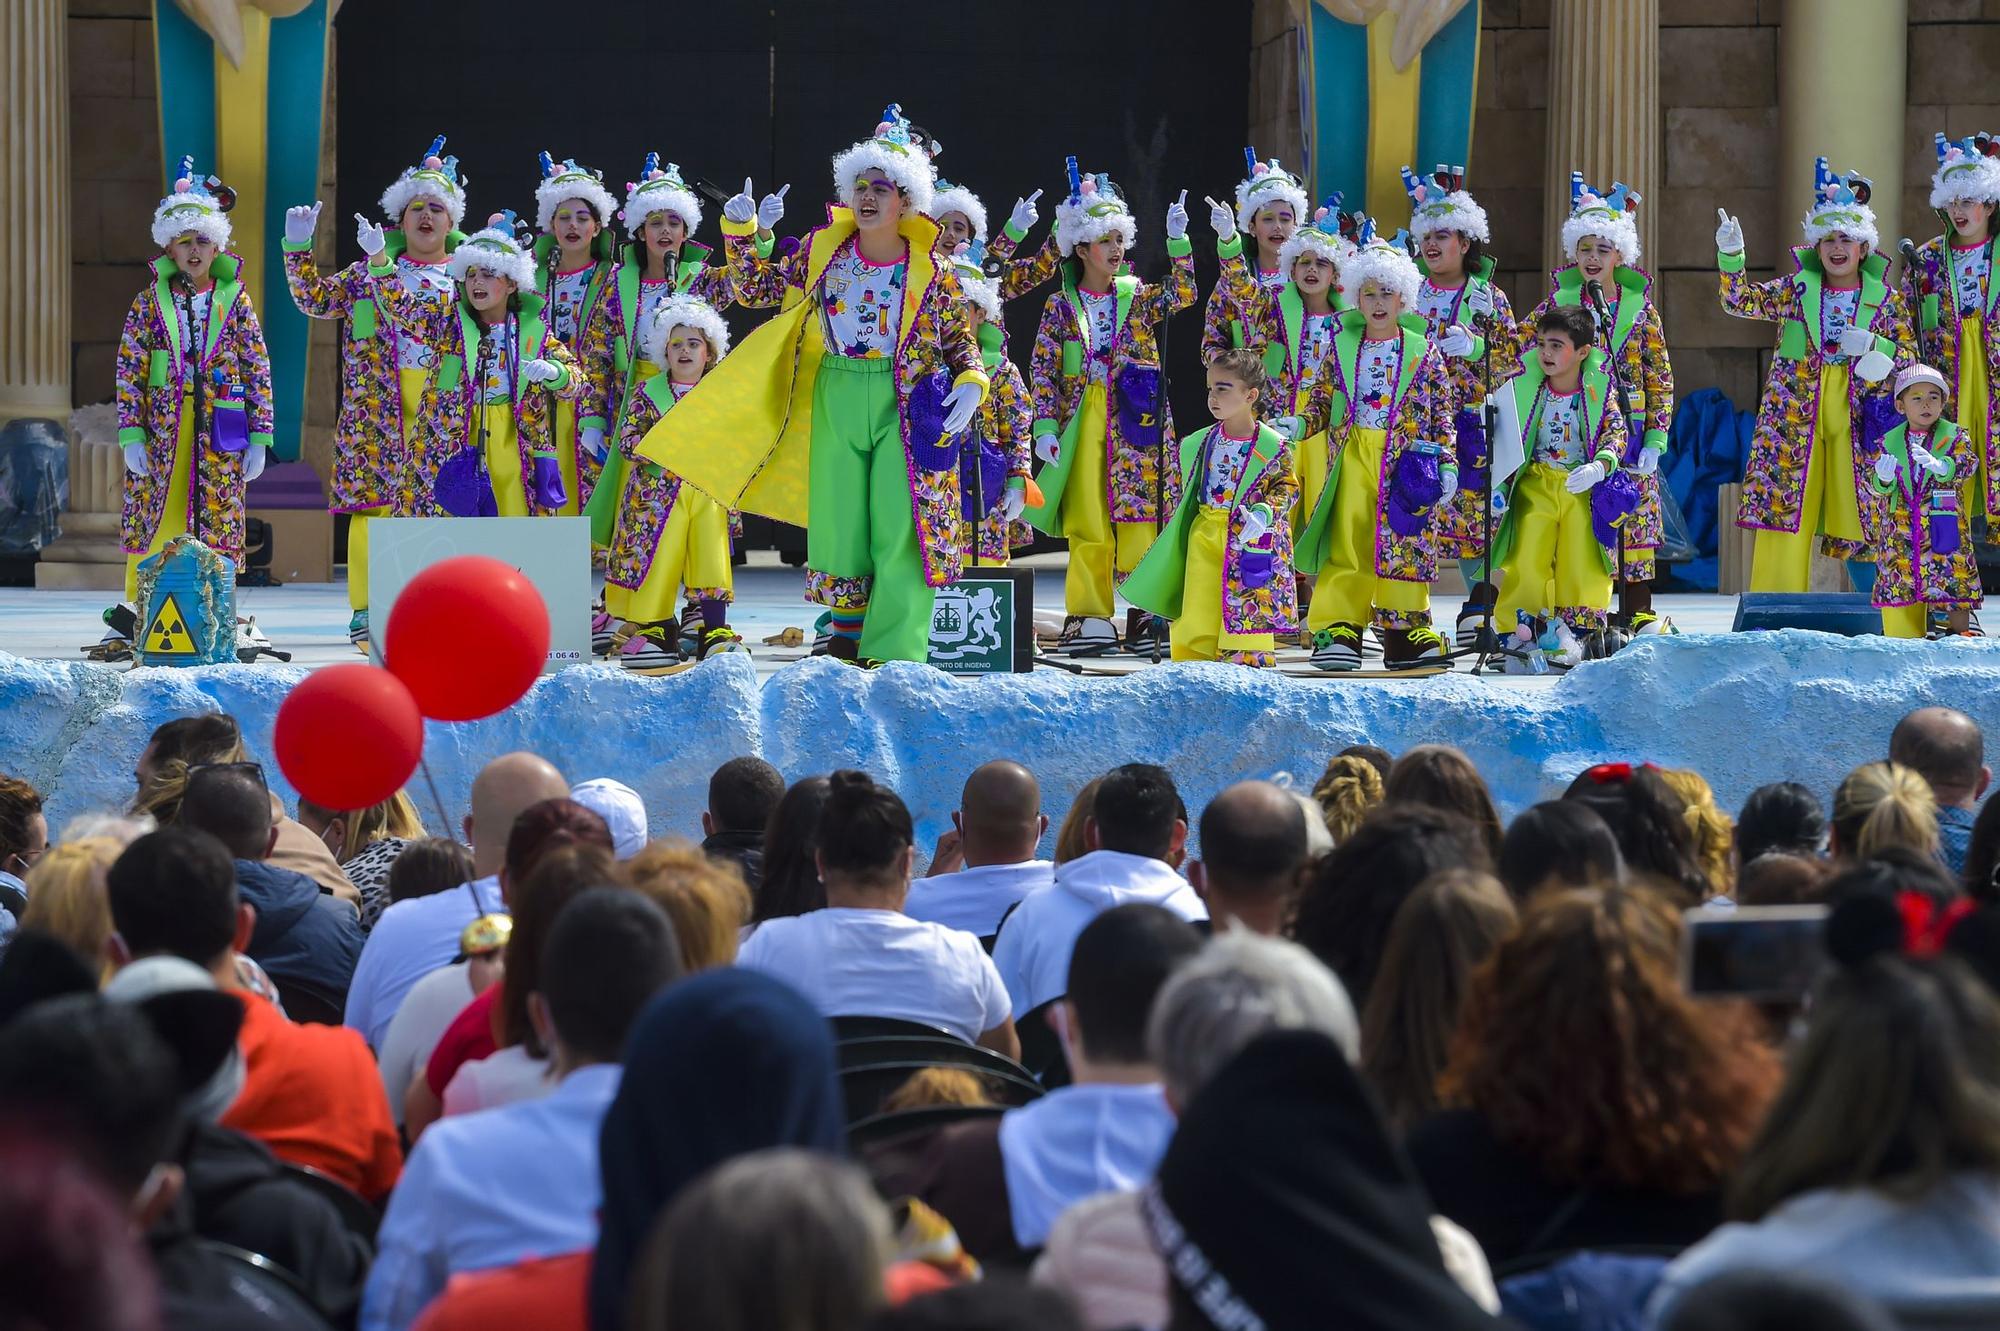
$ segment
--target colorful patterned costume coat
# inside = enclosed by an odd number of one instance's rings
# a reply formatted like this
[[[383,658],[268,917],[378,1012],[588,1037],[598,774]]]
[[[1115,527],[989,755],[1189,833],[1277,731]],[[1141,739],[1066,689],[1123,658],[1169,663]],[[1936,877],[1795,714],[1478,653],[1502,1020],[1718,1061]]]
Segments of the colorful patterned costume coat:
[[[585,382],[576,401],[575,465],[583,502],[594,491],[604,464],[581,445],[582,432],[595,428],[610,438],[610,417],[606,407],[614,367],[609,322],[599,317],[615,288],[616,263],[608,258],[599,258],[593,263],[579,319],[576,345],[571,348]],[[547,299],[558,255],[553,238],[545,235],[537,239],[532,250],[536,258],[540,292]],[[606,236],[602,233],[593,246],[593,254]]]
[[[1957,399],[1962,328],[1950,274],[1947,270],[1948,237],[1936,237],[1919,247],[1914,306],[1920,360],[1941,372],[1947,384],[1947,415],[1955,420],[1961,409]],[[1989,269],[1985,303],[1981,323],[1987,390],[1987,420],[1965,423],[1972,435],[1975,454],[1983,447],[1986,455],[1987,494],[1984,501],[1990,524],[2000,528],[2000,282]],[[1995,249],[1993,240],[1988,239],[1989,252]]]
[[[1018,368],[1006,356],[999,328],[988,323],[981,331],[982,361],[989,377],[989,392],[976,417],[979,435],[999,448],[1006,459],[1007,478],[1026,480],[1032,475],[1032,405],[1028,388]],[[1033,532],[1011,530],[991,494],[985,500],[995,505],[979,524],[978,558],[993,560],[1008,558],[1014,544],[1030,541]],[[984,336],[991,329],[992,338]]]
[[[1310,381],[1302,383],[1299,348],[1305,313],[1303,301],[1292,282],[1276,289],[1264,285],[1252,272],[1249,262],[1240,255],[1240,240],[1234,251],[1224,246],[1219,282],[1208,303],[1211,316],[1216,310],[1216,296],[1225,297],[1221,344],[1212,351],[1206,328],[1203,347],[1205,364],[1212,362],[1214,355],[1236,346],[1247,346],[1264,353],[1268,382],[1260,401],[1270,417],[1297,414],[1312,386]],[[1336,287],[1328,292],[1334,314],[1349,307]]]
[[[1464,324],[1474,336],[1470,358],[1442,357],[1452,392],[1451,415],[1461,410],[1480,411],[1488,394],[1519,372],[1518,337],[1509,300],[1493,278],[1496,262],[1489,257],[1481,260],[1476,271],[1468,274],[1454,301],[1434,320],[1426,320],[1427,335],[1434,341],[1453,323]],[[1476,560],[1481,554],[1485,523],[1481,495],[1468,458],[1459,457],[1463,487],[1454,498],[1440,530],[1441,551],[1448,555]],[[1476,307],[1490,300],[1491,316],[1475,318],[1468,304]],[[1490,375],[1487,354],[1489,334],[1492,338]],[[1455,432],[1444,436],[1444,442],[1455,443]]]
[[[1870,598],[1878,608],[1925,604],[1976,607],[1983,601],[1968,515],[1955,515],[1958,542],[1952,553],[1939,553],[1929,526],[1925,503],[1936,493],[1950,495],[1977,460],[1971,433],[1945,417],[1931,427],[1931,441],[1946,440],[1942,446],[1933,443],[1929,451],[1952,467],[1945,476],[1934,479],[1908,464],[1907,424],[1898,424],[1882,440],[1883,450],[1899,460],[1898,479],[1887,483],[1871,472],[1869,489],[1863,493],[1864,507],[1872,509],[1871,525],[1876,541],[1877,576]]]
[[[607,582],[629,590],[637,590],[644,582],[683,487],[683,480],[640,458],[638,446],[674,402],[670,383],[660,374],[657,390],[641,385],[625,414],[617,444],[628,465],[607,566]],[[733,589],[726,587],[687,587],[684,598],[691,602],[706,599],[733,602]],[[660,406],[659,398],[666,398],[667,408]]]
[[[126,553],[143,553],[161,524],[169,488],[183,401],[195,374],[202,375],[203,404],[193,432],[192,497],[200,506],[189,522],[189,532],[218,552],[240,560],[245,528],[243,453],[218,452],[212,447],[214,411],[238,409],[216,405],[216,375],[246,413],[251,448],[272,443],[273,395],[269,359],[259,323],[239,280],[240,259],[225,252],[214,259],[205,338],[197,355],[188,346],[171,279],[179,269],[166,255],[150,264],[156,280],[135,297],[124,324],[116,361],[117,403],[120,446],[145,445],[148,475],[124,475],[120,546]]]

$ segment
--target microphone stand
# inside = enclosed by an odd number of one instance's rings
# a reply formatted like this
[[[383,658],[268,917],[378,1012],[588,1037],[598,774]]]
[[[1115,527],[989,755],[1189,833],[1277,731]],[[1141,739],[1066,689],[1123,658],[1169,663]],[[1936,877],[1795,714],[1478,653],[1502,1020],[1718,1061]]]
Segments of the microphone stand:
[[[186,322],[188,343],[186,361],[192,398],[191,415],[188,504],[186,531],[197,540],[202,540],[201,515],[202,408],[208,396],[205,392],[203,356],[204,330],[197,328],[194,315],[194,291],[192,281],[185,272],[177,272],[176,276]]]
[[[1490,307],[1475,314],[1475,323],[1481,328],[1485,342],[1481,372],[1484,391],[1481,409],[1486,439],[1487,463],[1481,494],[1481,559],[1484,566],[1483,581],[1494,593],[1482,605],[1481,623],[1471,648],[1458,648],[1446,654],[1448,660],[1471,654],[1475,659],[1469,674],[1480,675],[1496,669],[1495,659],[1529,659],[1528,653],[1503,644],[1494,626],[1499,590],[1493,559],[1493,468],[1498,421],[1493,366],[1493,342],[1498,333],[1495,312]]]
[[[1599,281],[1592,279],[1584,285],[1585,300],[1592,306],[1604,344],[1607,372],[1617,396],[1622,418],[1626,425],[1628,437],[1624,456],[1620,457],[1620,467],[1630,466],[1635,456],[1630,435],[1633,406],[1631,390],[1619,370],[1609,310]],[[1620,615],[1629,627],[1630,621],[1627,598],[1628,586],[1625,576],[1626,541],[1626,522],[1622,520],[1615,524],[1617,536],[1617,558],[1616,579]],[[1609,656],[1625,643],[1622,638],[1615,640],[1607,633],[1602,636],[1602,656]]]
[[[1169,336],[1174,309],[1167,286],[1173,279],[1172,263],[1162,282],[1162,297],[1166,302],[1159,328],[1157,350],[1159,362],[1159,371],[1154,404],[1154,418],[1160,435],[1157,447],[1155,478],[1156,541],[1163,537],[1167,518],[1165,507],[1165,475],[1171,453],[1175,454],[1173,461],[1178,463],[1177,450],[1171,450],[1166,418]],[[1152,639],[1150,664],[1157,665],[1161,662],[1164,621],[1148,612],[1147,631]]]

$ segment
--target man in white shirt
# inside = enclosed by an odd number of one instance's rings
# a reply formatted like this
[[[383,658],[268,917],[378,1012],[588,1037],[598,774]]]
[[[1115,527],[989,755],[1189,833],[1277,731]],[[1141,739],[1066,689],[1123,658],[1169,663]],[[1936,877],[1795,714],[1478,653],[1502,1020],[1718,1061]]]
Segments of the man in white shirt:
[[[1224,789],[1205,807],[1200,820],[1200,859],[1190,865],[1189,881],[1205,903],[1218,932],[1239,928],[1270,937],[1280,936],[1288,909],[1299,887],[1300,870],[1308,858],[1308,835],[1305,811],[1294,794],[1267,781],[1245,781]]]
[[[1207,910],[1197,893],[1168,863],[1182,854],[1187,836],[1187,812],[1169,773],[1156,765],[1132,763],[1115,769],[1102,779],[1084,832],[1088,853],[1055,869],[1052,889],[1026,897],[1001,928],[992,956],[1011,995],[1016,1019],[1065,994],[1072,949],[1078,935],[1096,916],[1113,907],[1136,902],[1158,905],[1189,921],[1207,921]]]
[[[414,1148],[384,1216],[360,1317],[361,1331],[402,1331],[442,1290],[450,1277],[460,1272],[508,1266],[529,1257],[565,1255],[595,1246],[601,1191],[597,1149],[602,1118],[619,1086],[621,1053],[630,1024],[655,993],[680,976],[679,948],[670,919],[650,900],[625,888],[594,888],[573,899],[558,916],[543,955],[539,990],[529,997],[530,1018],[547,1046],[559,1084],[548,1096],[443,1120],[430,1127]]]
[[[960,808],[953,815],[954,831],[942,839],[929,876],[913,885],[904,911],[913,918],[964,930],[984,938],[994,935],[1009,911],[1028,894],[1053,883],[1053,863],[1033,857],[1049,821],[1041,811],[1039,785],[1030,771],[1018,763],[1002,760],[985,764],[973,772],[963,787]]]
[[[452,890],[396,903],[384,911],[367,939],[348,991],[344,1024],[360,1032],[377,1050],[406,993],[425,975],[453,962],[464,926],[483,915],[508,913],[498,882],[509,834],[519,813],[543,800],[567,798],[570,787],[555,767],[537,755],[518,751],[492,760],[473,781],[471,813],[464,818],[463,835],[473,848],[476,879]]]
[[[826,1015],[892,1018],[927,1025],[1014,1058],[1020,1054],[1005,988],[991,960],[973,934],[914,919],[903,913],[914,863],[913,824],[901,799],[860,772],[836,771],[821,819],[817,860],[828,906],[802,915],[766,920],[741,947],[737,964],[783,978]]]

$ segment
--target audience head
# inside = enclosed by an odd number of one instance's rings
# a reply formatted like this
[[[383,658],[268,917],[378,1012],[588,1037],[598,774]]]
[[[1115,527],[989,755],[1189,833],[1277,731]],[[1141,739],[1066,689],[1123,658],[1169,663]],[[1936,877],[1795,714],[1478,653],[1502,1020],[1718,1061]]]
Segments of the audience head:
[[[1967,714],[1948,707],[1935,706],[1916,709],[1901,719],[1893,730],[1889,744],[1888,761],[1913,769],[1929,784],[1939,807],[1971,807],[1986,791],[1992,776],[1983,759],[1983,735],[1977,723]]]
[[[502,894],[511,904],[514,892],[533,871],[542,858],[558,850],[576,846],[594,846],[608,855],[614,854],[614,842],[609,827],[598,813],[564,795],[532,803],[517,815],[504,842],[504,851],[499,870]]]
[[[402,849],[391,866],[387,881],[389,898],[392,903],[447,891],[473,880],[476,871],[471,850],[458,841],[440,837],[413,840]]]
[[[1089,852],[1087,833],[1097,793],[1104,778],[1098,777],[1092,779],[1079,789],[1063,819],[1057,834],[1052,862],[1060,866]]]
[[[1177,864],[1186,843],[1187,811],[1169,772],[1153,764],[1129,763],[1112,770],[1100,780],[1086,828],[1086,843],[1094,850],[1112,851]]]
[[[388,799],[364,809],[348,811],[334,811],[301,797],[298,802],[298,821],[323,840],[335,860],[343,864],[359,855],[367,846],[384,839],[413,840],[424,836],[424,828],[414,803],[406,792],[400,790]]]
[[[621,1059],[632,1026],[653,996],[682,976],[678,946],[669,917],[644,896],[619,887],[597,885],[572,898],[557,915],[541,954],[532,1005],[536,1025],[546,1042],[554,1046],[558,1064],[615,1063]],[[509,989],[520,983],[509,970]]]
[[[1836,870],[1832,862],[1818,856],[1773,851],[1745,862],[1738,870],[1734,900],[1741,906],[1766,906],[1816,904],[1827,900],[1827,887]]]
[[[1099,914],[1076,938],[1068,971],[1066,1006],[1072,1044],[1071,1061],[1080,1081],[1088,1079],[1088,1068],[1147,1064],[1147,1022],[1157,993],[1177,966],[1200,950],[1203,939],[1189,923],[1163,908],[1145,903],[1129,903]]]
[[[1479,830],[1489,857],[1498,855],[1503,827],[1485,782],[1462,751],[1445,745],[1422,745],[1411,749],[1395,760],[1384,786],[1384,802],[1426,805],[1459,814],[1473,823]]]
[[[1693,1286],[1673,1304],[1657,1325],[1662,1331],[1898,1331],[1899,1322],[1875,1304],[1831,1280],[1761,1267],[1724,1272]]]
[[[831,904],[844,904],[851,895],[892,897],[899,907],[914,868],[914,826],[907,807],[897,794],[860,771],[842,770],[831,773],[829,795],[820,823],[818,862]]]
[[[1991,904],[2000,902],[2000,799],[1989,799],[1983,803],[1970,833],[1963,870],[1963,881],[1967,893],[1981,902]]]
[[[1740,1005],[1695,1000],[1683,992],[1679,975],[1680,916],[1666,897],[1648,888],[1546,890],[1523,906],[1519,925],[1474,973],[1440,1089],[1445,1103],[1474,1108],[1501,1142],[1535,1160],[1547,1176],[1562,1182],[1694,1194],[1717,1187],[1736,1165],[1779,1078],[1775,1057],[1756,1037],[1755,1016]]]
[[[1624,880],[1624,861],[1615,835],[1594,807],[1581,800],[1564,799],[1537,803],[1516,816],[1503,837],[1497,868],[1498,877],[1517,903],[1524,902],[1546,887],[1580,887],[1618,884]]]
[[[600,1236],[591,1275],[591,1323],[594,1328],[622,1328],[632,1273],[659,1216],[692,1181],[728,1159],[773,1147],[792,1146],[838,1154],[844,1147],[844,1112],[831,1027],[809,1002],[780,980],[729,966],[686,978],[653,998],[631,1031],[620,1088],[603,1122],[600,1156],[603,1188]]]
[[[156,728],[137,760],[134,772],[137,791],[132,812],[150,815],[163,825],[176,820],[189,769],[201,765],[239,762],[249,760],[236,719],[224,713],[208,713],[175,719]]]
[[[1278,935],[1288,915],[1308,858],[1307,820],[1299,801],[1290,791],[1266,781],[1247,781],[1228,787],[1216,795],[1202,812],[1199,826],[1201,857],[1190,869],[1190,880],[1208,904],[1210,915],[1221,928],[1242,927],[1269,935]]]
[[[1694,834],[1686,818],[1686,807],[1653,767],[1617,763],[1596,765],[1577,776],[1562,798],[1581,801],[1601,816],[1616,838],[1628,872],[1673,892],[1678,905],[1692,908],[1706,899],[1710,891],[1709,881],[1697,859]]]
[[[49,847],[48,828],[41,794],[25,780],[0,775],[0,872],[24,879]]]
[[[510,905],[512,924],[503,952],[506,983],[501,986],[493,1024],[500,1047],[523,1046],[532,1057],[546,1057],[550,1050],[538,1034],[531,1014],[530,995],[540,988],[540,965],[556,920],[571,901],[589,889],[616,882],[617,869],[608,848],[591,843],[571,843],[545,850],[536,858],[533,869],[511,884]]]
[[[1461,868],[1488,871],[1491,867],[1482,833],[1473,823],[1454,813],[1424,805],[1385,805],[1367,818],[1355,833],[1315,866],[1300,895],[1291,935],[1336,972],[1350,993],[1368,994],[1395,914],[1407,896],[1425,879],[1442,870]]]
[[[1299,944],[1238,931],[1215,937],[1175,970],[1158,993],[1148,1022],[1147,1046],[1151,1061],[1159,1068],[1169,1101],[1185,1107],[1219,1070],[1257,1037],[1273,1030],[1311,1030],[1327,1036],[1352,1060],[1359,1056],[1360,1034],[1353,1004],[1337,977]]]
[[[823,813],[832,789],[829,778],[815,775],[792,784],[774,809],[765,831],[763,874],[753,893],[752,922],[803,914],[826,906],[826,893],[818,869],[819,832]]]
[[[1817,796],[1808,788],[1796,782],[1776,782],[1756,788],[1746,799],[1736,819],[1735,840],[1738,862],[1745,865],[1760,856],[1773,852],[1814,857],[1824,852],[1827,833],[1826,815]]]
[[[1686,769],[1662,769],[1659,776],[1681,801],[1685,810],[1684,817],[1691,833],[1695,860],[1706,879],[1709,895],[1727,895],[1732,889],[1734,828],[1729,816],[1717,806],[1712,788],[1699,773]]]
[[[113,927],[107,892],[107,873],[127,844],[107,836],[94,836],[53,845],[25,876],[28,902],[20,923],[23,928],[39,930],[56,937],[94,965],[104,964]]]
[[[1891,847],[1902,847],[1927,855],[1936,855],[1939,843],[1936,801],[1930,786],[1915,769],[1892,762],[1872,762],[1854,769],[1836,790],[1830,824],[1830,849],[1834,855],[1866,860]]]
[[[1085,1325],[1068,1299],[1056,1290],[991,1273],[979,1281],[954,1285],[912,1298],[901,1305],[878,1313],[868,1325],[868,1331],[1085,1331]]]
[[[152,1264],[130,1222],[124,1198],[117,1197],[65,1149],[31,1135],[12,1135],[0,1148],[0,1326],[28,1331],[32,1328],[63,1328],[67,1331],[155,1331],[160,1326],[157,1283]]]
[[[33,1005],[58,997],[96,993],[107,970],[101,955],[87,959],[57,937],[25,925],[10,937],[4,950],[0,952],[0,1028]]]
[[[997,760],[978,767],[966,780],[954,822],[960,833],[964,861],[967,867],[1023,863],[1032,859],[1049,822],[1042,812],[1039,783],[1028,769],[1015,761]]]
[[[713,860],[687,842],[655,841],[624,867],[628,883],[665,911],[674,924],[684,972],[692,973],[734,964],[741,931],[749,917],[751,896],[735,867]]]
[[[110,947],[119,964],[154,955],[176,956],[208,969],[227,963],[238,943],[246,943],[255,913],[239,903],[234,864],[224,846],[209,834],[177,825],[143,836],[124,851],[107,871],[106,896],[115,934]]]
[[[1515,904],[1497,880],[1484,872],[1450,869],[1425,880],[1397,909],[1372,988],[1362,1008],[1361,1068],[1376,1090],[1392,1123],[1404,1128],[1438,1108],[1436,1082],[1447,1061],[1471,975],[1516,924]]]
[[[892,1251],[890,1216],[863,1172],[853,1165],[805,1150],[773,1148],[728,1161],[692,1184],[673,1201],[651,1236],[634,1279],[629,1327],[699,1329],[703,1331],[861,1331],[884,1301],[883,1277]]]
[[[782,775],[768,761],[752,756],[740,756],[724,762],[711,776],[703,822],[704,836],[728,833],[762,833],[786,792]]]
[[[238,860],[259,861],[266,858],[275,842],[274,810],[261,767],[248,762],[194,767],[187,774],[176,823],[212,835]]]
[[[1336,846],[1348,839],[1367,815],[1383,802],[1386,778],[1383,769],[1365,757],[1347,751],[1330,761],[1312,792],[1322,812],[1323,821]]]
[[[1394,758],[1385,748],[1364,743],[1351,745],[1341,750],[1335,757],[1358,758],[1373,767],[1386,783],[1394,764]]]
[[[520,815],[529,808],[546,800],[568,799],[570,786],[551,763],[533,753],[513,752],[489,761],[475,777],[471,792],[471,809],[460,831],[473,850],[477,876],[490,877],[501,872],[512,829]]]
[[[632,787],[612,778],[595,778],[578,784],[569,793],[573,801],[597,814],[604,822],[610,835],[615,859],[622,861],[629,860],[645,847],[648,840],[648,816],[642,799]]]
[[[237,1042],[246,1012],[237,996],[222,992],[212,971],[178,956],[155,955],[131,962],[111,976],[102,987],[104,999],[137,1008],[174,1055],[179,1077],[181,1111],[187,1122],[218,1123],[244,1090],[246,1062]]]

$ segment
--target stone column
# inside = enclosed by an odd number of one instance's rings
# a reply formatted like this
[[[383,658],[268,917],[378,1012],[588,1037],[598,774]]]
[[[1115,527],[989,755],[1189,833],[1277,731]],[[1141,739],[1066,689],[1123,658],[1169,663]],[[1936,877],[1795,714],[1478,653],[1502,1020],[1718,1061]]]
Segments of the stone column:
[[[1659,0],[1552,0],[1550,9],[1549,82],[1545,195],[1546,210],[1545,265],[1551,271],[1567,262],[1560,244],[1560,228],[1569,215],[1569,172],[1580,169],[1590,185],[1607,191],[1616,179],[1643,195],[1638,221],[1643,262],[1654,251],[1654,218],[1662,180],[1661,123],[1659,72]]]
[[[1779,122],[1780,142],[1776,253],[1779,271],[1790,271],[1789,252],[1801,242],[1800,226],[1812,189],[1814,158],[1827,155],[1835,171],[1857,170],[1874,180],[1873,209],[1877,215],[1883,246],[1893,260],[1902,210],[1909,19],[1907,0],[1785,0],[1779,55]]]
[[[65,0],[9,0],[0,6],[0,123],[6,126],[6,151],[0,154],[0,270],[8,275],[0,285],[0,423],[24,417],[65,421],[70,409],[70,249],[68,223],[56,201],[66,198],[70,181],[67,22]]]

